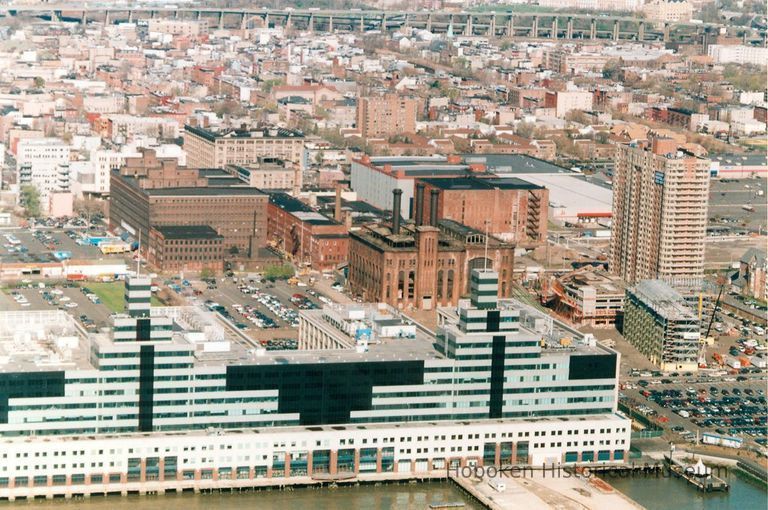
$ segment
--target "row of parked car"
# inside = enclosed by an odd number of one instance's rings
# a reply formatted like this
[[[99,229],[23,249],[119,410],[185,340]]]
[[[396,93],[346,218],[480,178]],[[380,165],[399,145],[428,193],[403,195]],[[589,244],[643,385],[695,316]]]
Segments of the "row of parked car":
[[[720,389],[713,386],[707,391],[706,387],[698,390],[689,388],[684,391],[675,389],[655,390],[647,390],[643,392],[647,399],[685,419],[690,419],[693,425],[701,428],[712,429],[721,434],[742,434],[758,438],[765,437],[767,417],[765,411],[766,402],[765,391],[761,389],[742,388]]]
[[[253,298],[290,326],[295,327],[299,327],[298,312],[286,306],[275,296],[271,294],[257,291],[257,292],[251,294]]]
[[[11,294],[12,299],[14,299],[19,305],[23,307],[27,307],[32,306],[24,295],[17,291],[13,291]]]
[[[252,305],[242,305],[236,304],[232,307],[247,320],[259,328],[264,329],[273,329],[278,327],[277,323],[271,318],[257,309]],[[236,326],[241,329],[247,329],[243,323],[237,322]]]

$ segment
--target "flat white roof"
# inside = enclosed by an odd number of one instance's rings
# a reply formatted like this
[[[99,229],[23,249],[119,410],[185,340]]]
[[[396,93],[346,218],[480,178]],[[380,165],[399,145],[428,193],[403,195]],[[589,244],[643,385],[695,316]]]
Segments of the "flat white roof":
[[[549,191],[549,201],[551,206],[566,208],[566,216],[576,216],[580,213],[612,213],[612,190],[587,181],[583,177],[570,174],[515,174],[515,176],[535,184],[546,187]]]

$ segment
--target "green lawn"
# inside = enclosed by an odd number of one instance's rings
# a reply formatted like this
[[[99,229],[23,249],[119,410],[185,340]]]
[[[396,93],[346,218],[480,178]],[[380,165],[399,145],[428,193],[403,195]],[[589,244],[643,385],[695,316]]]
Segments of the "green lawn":
[[[116,281],[117,282],[102,283],[90,282],[82,286],[85,286],[98,296],[102,303],[114,312],[121,312],[125,310],[124,296],[125,290],[124,282]],[[153,294],[151,301],[151,306],[164,306]]]

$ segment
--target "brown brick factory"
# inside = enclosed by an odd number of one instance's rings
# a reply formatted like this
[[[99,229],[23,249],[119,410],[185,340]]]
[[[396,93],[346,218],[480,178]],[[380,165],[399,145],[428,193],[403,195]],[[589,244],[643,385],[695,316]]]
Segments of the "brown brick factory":
[[[253,258],[266,243],[268,195],[256,188],[236,185],[211,185],[211,171],[204,174],[197,170],[177,166],[177,159],[157,158],[153,150],[144,150],[141,157],[127,158],[124,166],[111,174],[111,199],[109,219],[110,228],[126,230],[143,240],[142,244],[150,240],[150,228],[160,226],[210,226],[222,239],[222,246],[225,257],[240,258]]]

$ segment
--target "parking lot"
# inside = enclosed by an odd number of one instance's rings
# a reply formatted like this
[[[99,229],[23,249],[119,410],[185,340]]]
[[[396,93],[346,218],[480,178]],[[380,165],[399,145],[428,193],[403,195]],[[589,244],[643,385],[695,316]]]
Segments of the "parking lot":
[[[219,278],[207,282],[175,280],[167,284],[175,291],[190,298],[199,305],[221,315],[248,336],[268,348],[296,348],[298,335],[298,314],[300,309],[316,309],[332,302],[327,291],[319,291],[320,285],[310,286],[304,281],[296,285],[279,280],[270,282],[254,277],[234,275],[230,277]]]
[[[697,433],[712,432],[724,435],[735,436],[766,446],[766,373],[754,374],[715,376],[689,373],[664,375],[659,373],[642,372],[642,375],[623,378],[620,398],[638,412],[645,415],[681,439],[694,441]]]
[[[761,224],[764,230],[767,207],[766,202],[766,183],[764,179],[712,179],[710,186],[709,209],[709,225],[726,229],[726,232],[735,233],[756,232]]]
[[[62,252],[66,258],[76,259],[121,260],[126,258],[126,254],[103,254],[97,246],[80,244],[75,241],[87,232],[85,227],[68,227],[70,228],[16,229],[4,230],[3,235],[0,239],[0,256],[6,263],[34,263],[53,262],[59,260],[53,255],[57,252]]]
[[[110,317],[113,311],[98,299],[89,299],[83,288],[73,284],[47,285],[41,288],[38,283],[26,280],[17,287],[9,289],[5,294],[11,299],[4,300],[3,309],[18,310],[39,310],[60,308],[68,312],[89,329],[95,329],[111,325]]]

